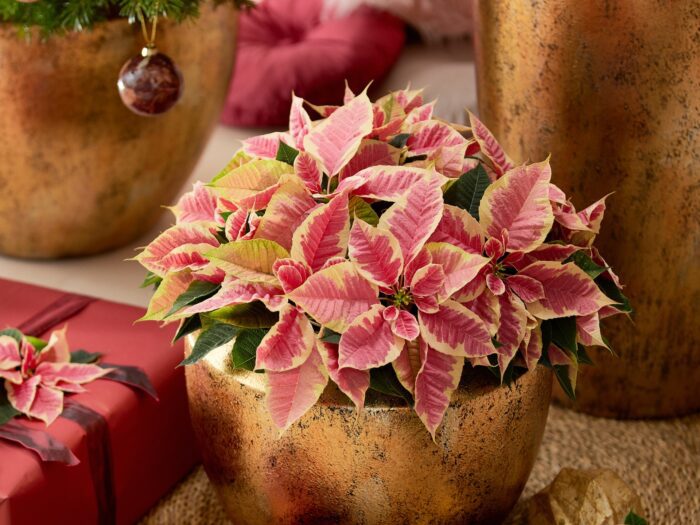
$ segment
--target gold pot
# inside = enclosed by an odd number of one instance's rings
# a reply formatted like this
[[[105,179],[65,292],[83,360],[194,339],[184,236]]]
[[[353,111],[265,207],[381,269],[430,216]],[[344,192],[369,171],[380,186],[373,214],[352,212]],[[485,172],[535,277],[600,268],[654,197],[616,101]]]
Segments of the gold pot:
[[[130,25],[123,19],[96,24],[94,30],[51,37],[43,42],[36,31],[29,43],[19,36],[17,27],[0,23],[0,252],[13,256],[43,258],[91,254],[126,244],[154,225],[162,209],[160,205],[171,201],[189,176],[216,123],[226,95],[233,64],[236,41],[237,13],[231,5],[203,6],[199,20],[176,24],[167,20],[158,24],[157,47],[177,63],[184,76],[184,92],[180,101],[167,113],[157,117],[143,117],[133,114],[121,103],[116,84],[123,63],[139,53],[144,44],[138,24]]]
[[[205,469],[234,525],[346,524],[490,524],[502,521],[517,500],[530,474],[545,426],[551,392],[551,373],[543,367],[522,376],[512,388],[496,386],[486,372],[472,376],[456,391],[435,443],[412,410],[389,397],[368,397],[366,408],[358,414],[348,399],[332,386],[327,387],[319,403],[282,435],[274,427],[264,401],[265,375],[230,369],[228,348],[220,348],[186,371],[191,414]],[[193,343],[191,335],[186,344],[189,350]]]
[[[479,108],[482,119],[516,161],[540,160],[552,153],[553,181],[573,197],[574,204],[582,207],[613,191],[597,245],[627,285],[625,291],[636,311],[633,323],[618,315],[605,325],[618,359],[602,351],[593,355],[596,367],[583,367],[577,388],[579,409],[597,415],[624,417],[652,417],[680,415],[700,410],[700,322],[700,183],[700,0],[679,0],[665,5],[655,0],[613,1],[542,0],[535,2],[496,0],[476,1],[476,54]]]

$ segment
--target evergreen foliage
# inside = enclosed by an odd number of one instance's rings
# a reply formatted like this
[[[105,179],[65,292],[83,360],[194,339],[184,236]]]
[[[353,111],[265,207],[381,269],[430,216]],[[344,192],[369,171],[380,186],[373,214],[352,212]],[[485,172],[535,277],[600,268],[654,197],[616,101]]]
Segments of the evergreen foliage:
[[[140,16],[147,20],[156,16],[181,21],[185,19],[198,16],[201,0],[41,0],[31,3],[26,3],[15,0],[0,0],[0,21],[17,25],[21,33],[32,27],[39,27],[43,36],[70,31],[80,31],[91,28],[95,23],[118,18],[127,18],[131,22],[138,22]],[[239,8],[252,6],[251,0],[228,0],[234,2]],[[213,0],[218,4],[226,0]]]

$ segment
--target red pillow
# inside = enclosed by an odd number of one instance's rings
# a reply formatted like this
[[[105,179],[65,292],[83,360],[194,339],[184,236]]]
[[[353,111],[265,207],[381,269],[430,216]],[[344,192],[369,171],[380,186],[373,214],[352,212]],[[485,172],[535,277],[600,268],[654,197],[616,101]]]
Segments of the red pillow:
[[[342,103],[346,78],[353,92],[361,91],[372,80],[380,80],[396,61],[403,46],[405,37],[403,22],[388,13],[362,6],[342,18],[323,20],[323,0],[265,0],[256,7],[241,14],[235,70],[222,118],[223,123],[240,126],[269,126],[287,124],[292,92],[317,105]]]

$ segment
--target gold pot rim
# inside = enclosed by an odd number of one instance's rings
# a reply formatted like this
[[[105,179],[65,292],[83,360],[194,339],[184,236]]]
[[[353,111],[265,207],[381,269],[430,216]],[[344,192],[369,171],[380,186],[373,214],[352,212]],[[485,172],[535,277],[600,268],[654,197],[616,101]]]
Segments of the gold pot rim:
[[[527,371],[516,379],[509,385],[497,383],[492,374],[480,367],[469,369],[465,368],[459,386],[453,393],[451,402],[464,402],[489,395],[501,388],[514,388],[527,377],[536,372],[537,368]],[[266,378],[265,374],[234,368],[231,359],[231,351],[232,341],[213,350],[202,359],[201,363],[233,381],[262,394],[266,393]],[[382,394],[369,388],[363,410],[398,410],[413,411],[412,407],[408,406],[403,399]],[[343,393],[339,389],[333,381],[329,380],[325,390],[317,403],[326,407],[355,409],[354,403]],[[195,342],[198,331],[185,336],[186,353],[189,353]]]

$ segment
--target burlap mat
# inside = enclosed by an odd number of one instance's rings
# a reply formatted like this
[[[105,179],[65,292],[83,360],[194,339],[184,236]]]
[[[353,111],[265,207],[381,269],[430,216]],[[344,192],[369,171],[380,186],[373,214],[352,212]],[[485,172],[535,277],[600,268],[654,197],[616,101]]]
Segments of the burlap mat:
[[[540,452],[530,479],[524,491],[523,498],[530,496],[548,484],[563,467],[586,468],[596,467],[609,468],[616,472],[638,492],[646,506],[645,514],[651,524],[676,525],[700,525],[700,415],[677,419],[653,421],[619,421],[589,417],[557,407],[552,407]],[[229,523],[201,466],[181,483],[142,520],[142,525],[208,525]]]

